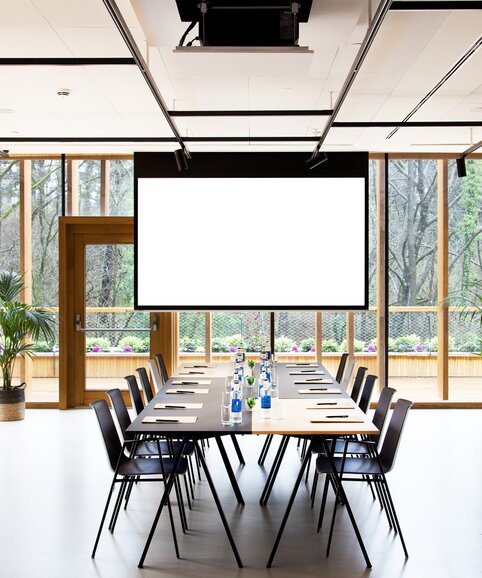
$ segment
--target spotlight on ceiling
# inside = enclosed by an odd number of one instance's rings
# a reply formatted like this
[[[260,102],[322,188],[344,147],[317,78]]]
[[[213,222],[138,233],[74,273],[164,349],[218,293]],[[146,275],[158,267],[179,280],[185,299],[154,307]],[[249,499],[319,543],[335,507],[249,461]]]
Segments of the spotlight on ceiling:
[[[465,157],[463,156],[461,157],[456,159],[457,173],[459,178],[461,178],[466,177],[466,172]]]
[[[174,154],[178,170],[183,171],[188,169],[187,156],[184,149],[181,148],[174,151]]]
[[[320,165],[328,160],[327,154],[323,152],[323,153],[316,152],[312,154],[312,155],[306,162],[310,170]]]
[[[8,159],[9,157],[9,150],[0,150],[0,158],[4,159]]]

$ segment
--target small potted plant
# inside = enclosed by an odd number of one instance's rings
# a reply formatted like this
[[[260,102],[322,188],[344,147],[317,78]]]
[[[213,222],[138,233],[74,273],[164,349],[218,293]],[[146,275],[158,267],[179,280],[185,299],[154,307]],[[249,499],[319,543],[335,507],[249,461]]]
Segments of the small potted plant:
[[[252,412],[256,404],[257,398],[255,397],[247,397],[246,400],[247,411]]]
[[[0,275],[0,367],[2,378],[0,385],[0,421],[12,421],[24,419],[25,409],[25,383],[15,386],[12,383],[14,367],[18,355],[25,356],[33,356],[34,342],[42,338],[49,342],[53,342],[55,338],[54,328],[55,320],[52,314],[41,308],[25,304],[17,300],[20,292],[24,286],[24,279],[19,273],[4,270]]]

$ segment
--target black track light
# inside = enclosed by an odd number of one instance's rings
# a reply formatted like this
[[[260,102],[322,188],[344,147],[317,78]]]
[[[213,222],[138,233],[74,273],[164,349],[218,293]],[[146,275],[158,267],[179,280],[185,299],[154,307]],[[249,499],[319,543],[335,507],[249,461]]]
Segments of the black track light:
[[[306,162],[306,163],[310,169],[310,170],[320,165],[328,160],[326,153],[322,152],[324,153],[315,152]]]
[[[466,172],[465,157],[463,156],[456,159],[457,171],[458,177],[461,178],[466,177]]]
[[[187,156],[184,150],[184,149],[181,148],[174,151],[174,154],[178,170],[183,171],[188,169]]]

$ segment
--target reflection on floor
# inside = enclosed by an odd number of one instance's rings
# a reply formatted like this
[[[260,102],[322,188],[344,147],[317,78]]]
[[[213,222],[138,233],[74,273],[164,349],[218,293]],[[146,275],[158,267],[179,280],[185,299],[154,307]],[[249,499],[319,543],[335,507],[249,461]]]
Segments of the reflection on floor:
[[[160,495],[158,484],[140,484],[134,489],[129,509],[121,512],[115,534],[103,533],[95,562],[89,556],[111,479],[111,474],[94,414],[91,410],[28,410],[24,422],[0,423],[0,452],[3,472],[0,478],[0,541],[1,575],[10,578],[121,578],[143,577],[170,578],[292,578],[296,577],[369,578],[474,578],[480,575],[481,498],[482,474],[479,461],[482,410],[414,410],[410,413],[395,468],[388,477],[410,554],[406,562],[398,539],[389,530],[385,516],[363,484],[348,484],[348,494],[373,564],[373,570],[368,573],[344,508],[339,509],[330,559],[325,557],[328,518],[320,535],[315,532],[320,497],[318,493],[315,511],[309,508],[310,482],[301,486],[272,570],[264,568],[300,463],[295,441],[291,442],[268,506],[260,507],[258,501],[268,470],[257,466],[257,458],[264,437],[244,436],[239,440],[247,462],[245,467],[239,466],[228,437],[226,445],[246,502],[245,508],[238,507],[214,443],[207,451],[207,459],[231,528],[245,565],[243,571],[237,569],[205,479],[196,484],[193,511],[188,513],[190,531],[185,536],[177,523],[182,559],[176,560],[166,516],[162,517],[143,571],[136,568]],[[447,467],[449,457],[464,463],[463,480],[459,468]],[[275,441],[267,461],[267,469],[274,454]],[[332,511],[333,495],[330,491],[328,513]],[[463,434],[463,445],[453,431]]]

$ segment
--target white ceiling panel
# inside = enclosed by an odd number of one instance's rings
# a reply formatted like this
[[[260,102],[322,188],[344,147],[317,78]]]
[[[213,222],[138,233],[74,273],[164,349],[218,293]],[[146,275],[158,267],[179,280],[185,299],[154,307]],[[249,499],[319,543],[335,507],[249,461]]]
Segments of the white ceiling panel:
[[[1,16],[0,23],[0,30],[11,28],[20,28],[25,27],[36,28],[49,27],[49,24],[31,1],[32,0],[0,0],[0,12]]]
[[[125,43],[115,28],[57,28],[56,31],[59,37],[68,48],[73,56],[78,57],[130,57],[131,55]]]
[[[31,0],[33,4],[49,23],[54,28],[105,28],[114,27],[114,24],[106,8],[101,0],[70,0],[66,1],[54,0]]]
[[[43,26],[35,29],[29,28],[0,28],[0,53],[3,58],[22,58],[45,57],[72,57],[72,54],[56,33],[51,29]]]
[[[249,136],[250,133],[250,120],[246,117],[206,117],[202,118],[198,117],[180,117],[175,119],[178,127],[182,136],[210,137]]]
[[[287,78],[258,78],[249,78],[249,95],[248,108],[254,110],[259,109],[263,110],[278,109],[316,109],[322,87],[322,83],[320,79],[305,78],[300,80]]]
[[[176,103],[168,103],[168,106],[180,110],[211,110],[248,109],[249,80],[245,78],[230,78],[225,80],[219,79],[205,79],[193,80],[187,79],[172,81],[176,95]]]

